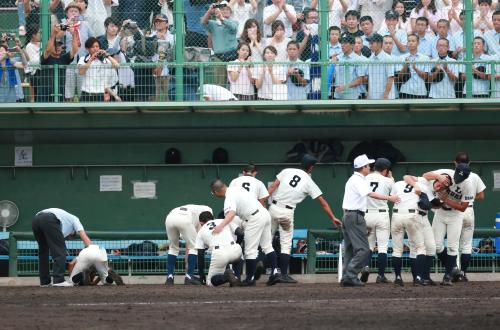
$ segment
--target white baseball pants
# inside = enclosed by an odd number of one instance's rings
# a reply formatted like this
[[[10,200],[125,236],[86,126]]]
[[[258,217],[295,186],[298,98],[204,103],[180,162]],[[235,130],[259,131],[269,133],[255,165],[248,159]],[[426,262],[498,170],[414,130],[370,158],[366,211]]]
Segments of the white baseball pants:
[[[387,253],[388,243],[390,235],[391,229],[390,219],[388,211],[384,212],[380,212],[377,208],[377,210],[368,210],[365,215],[365,219],[368,231],[368,242],[371,250],[373,251],[376,245],[379,253]]]
[[[181,234],[186,243],[186,245],[189,249],[189,254],[197,255],[197,251],[194,247],[197,234],[196,229],[192,222],[192,217],[191,212],[171,211],[167,216],[165,221],[165,225],[168,238],[170,243],[169,248],[168,254],[178,256],[179,252],[179,245],[180,236]]]

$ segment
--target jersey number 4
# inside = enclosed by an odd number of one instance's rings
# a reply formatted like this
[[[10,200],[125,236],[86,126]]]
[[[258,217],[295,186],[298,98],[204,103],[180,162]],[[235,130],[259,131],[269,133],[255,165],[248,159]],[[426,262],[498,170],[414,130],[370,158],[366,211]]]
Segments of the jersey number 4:
[[[296,187],[301,180],[301,177],[297,175],[294,175],[292,179],[290,180],[289,185],[294,188]]]

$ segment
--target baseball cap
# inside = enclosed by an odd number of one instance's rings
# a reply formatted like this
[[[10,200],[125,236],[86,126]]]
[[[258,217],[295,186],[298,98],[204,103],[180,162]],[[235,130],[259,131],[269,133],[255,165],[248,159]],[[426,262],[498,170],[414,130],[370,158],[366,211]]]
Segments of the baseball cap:
[[[309,154],[304,154],[303,158],[302,156],[301,165],[306,168],[307,168],[316,164],[317,163],[317,159],[311,155]]]
[[[391,161],[386,158],[377,158],[374,164],[375,169],[381,170],[390,169],[392,165]]]
[[[160,20],[163,21],[168,21],[168,17],[164,14],[157,14],[154,19],[154,21]]]
[[[354,38],[350,35],[345,35],[340,38],[340,43],[344,43],[355,44],[355,42]]]
[[[367,165],[371,164],[375,162],[375,160],[371,159],[368,158],[366,154],[361,154],[363,155],[357,156],[354,160],[354,168],[361,168]]]
[[[377,33],[374,33],[369,39],[368,37],[368,41],[371,43],[374,42],[378,42],[382,43],[383,41],[383,36]]]
[[[65,7],[64,12],[67,13],[67,12],[70,8],[74,8],[78,9],[81,14],[81,9],[79,5],[75,2],[71,2]]]
[[[388,19],[397,19],[399,18],[399,14],[393,10],[389,10],[385,12],[385,18]]]
[[[454,178],[455,183],[460,183],[466,180],[469,176],[471,172],[469,165],[462,163],[461,163],[457,165],[455,170],[453,180]]]

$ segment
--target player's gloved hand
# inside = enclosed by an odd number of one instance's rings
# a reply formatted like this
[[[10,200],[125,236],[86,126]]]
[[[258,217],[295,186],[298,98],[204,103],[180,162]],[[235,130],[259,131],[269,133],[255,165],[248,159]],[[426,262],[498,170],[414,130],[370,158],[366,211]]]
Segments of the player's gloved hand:
[[[291,219],[287,218],[279,218],[278,221],[279,225],[283,228],[282,229],[286,231],[290,229],[291,227]]]

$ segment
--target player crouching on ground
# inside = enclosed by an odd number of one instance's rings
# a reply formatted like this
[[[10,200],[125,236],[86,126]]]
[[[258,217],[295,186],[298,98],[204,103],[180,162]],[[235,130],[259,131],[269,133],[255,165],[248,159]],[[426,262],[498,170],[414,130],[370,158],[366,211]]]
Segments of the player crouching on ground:
[[[218,235],[212,235],[212,230],[218,225],[224,221],[224,219],[216,219],[215,221],[211,212],[205,211],[200,214],[199,221],[202,226],[199,230],[196,239],[195,247],[198,251],[198,269],[201,281],[209,286],[219,286],[229,282],[231,287],[236,286],[241,286],[241,282],[240,278],[243,263],[241,246],[236,243],[235,232],[242,229],[232,224],[225,226]],[[205,248],[211,249],[211,258],[208,275],[208,282],[204,272]],[[229,264],[233,264],[233,270],[226,268]]]
[[[90,285],[97,285],[101,281],[105,285],[110,285],[113,283],[120,285],[124,285],[122,278],[110,268],[109,269],[106,250],[96,245],[91,245],[80,251],[79,255],[69,264],[70,278],[72,284],[77,286]]]

